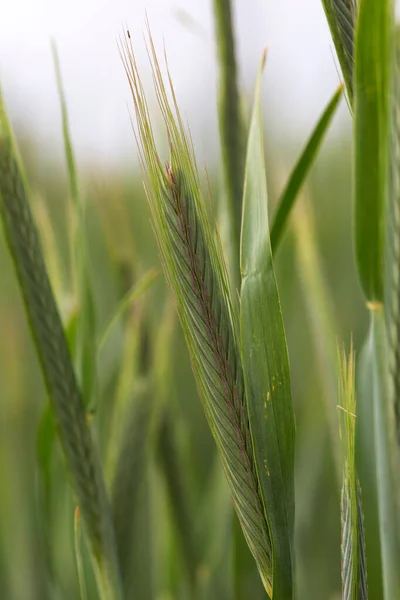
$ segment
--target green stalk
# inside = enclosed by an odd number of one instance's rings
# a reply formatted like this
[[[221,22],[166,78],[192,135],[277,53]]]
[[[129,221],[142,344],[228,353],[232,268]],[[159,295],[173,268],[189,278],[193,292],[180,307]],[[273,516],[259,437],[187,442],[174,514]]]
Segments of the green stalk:
[[[392,435],[393,426],[391,408],[388,402],[388,378],[386,354],[387,344],[384,311],[382,306],[377,306],[371,313],[371,326],[369,342],[373,375],[373,391],[374,429],[377,465],[376,473],[377,477],[378,503],[382,555],[384,596],[385,600],[400,598],[400,572],[399,568],[400,552],[399,527],[399,515],[397,510],[395,490],[398,474],[393,471]]]
[[[373,375],[371,368],[372,362],[370,345],[367,340],[360,353],[357,363],[357,394],[359,399],[357,412],[356,433],[356,459],[357,471],[363,493],[363,510],[365,522],[365,528],[367,563],[369,593],[371,598],[383,598],[382,564],[378,507],[377,470],[376,445],[374,429],[375,425],[373,416],[374,410]]]
[[[237,68],[235,56],[235,45],[232,18],[231,0],[213,0],[219,68],[219,124],[222,155],[223,189],[222,219],[228,219],[228,231],[227,235],[228,253],[234,284],[239,287],[240,278],[239,265],[239,250],[245,157],[245,148],[242,121],[240,111],[240,101],[237,82]]]
[[[396,33],[393,90],[393,100],[391,108],[391,140],[390,185],[386,216],[385,279],[385,314],[387,330],[388,352],[387,356],[389,380],[388,389],[388,400],[393,422],[392,432],[393,440],[393,464],[396,472],[400,474],[400,109],[399,105],[400,93],[400,29],[397,28]],[[400,515],[400,477],[398,477],[396,494],[397,498],[397,511]]]
[[[55,415],[61,442],[87,529],[93,554],[101,597],[105,600],[119,600],[121,596],[120,580],[115,553],[114,535],[108,501],[99,461],[92,442],[64,331],[44,263],[37,230],[30,209],[27,192],[4,106],[0,97],[0,212],[3,223],[4,233],[14,264],[24,302],[28,320],[49,396]]]

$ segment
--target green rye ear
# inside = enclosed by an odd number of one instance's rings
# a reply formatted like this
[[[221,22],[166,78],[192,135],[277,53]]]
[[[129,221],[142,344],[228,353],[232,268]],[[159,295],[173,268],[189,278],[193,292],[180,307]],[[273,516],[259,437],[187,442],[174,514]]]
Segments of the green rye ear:
[[[208,421],[219,451],[234,503],[245,537],[255,559],[266,590],[272,595],[272,551],[269,531],[261,497],[248,420],[239,344],[237,307],[231,296],[226,266],[221,248],[210,224],[205,200],[202,194],[192,145],[184,130],[169,73],[168,75],[172,106],[169,101],[150,33],[149,51],[158,101],[168,136],[171,155],[165,167],[159,156],[156,148],[147,105],[130,39],[126,37],[121,43],[122,57],[132,92],[138,128],[138,138],[142,163],[147,175],[145,186],[150,205],[164,271],[175,299],[178,313],[189,351],[198,389]]]

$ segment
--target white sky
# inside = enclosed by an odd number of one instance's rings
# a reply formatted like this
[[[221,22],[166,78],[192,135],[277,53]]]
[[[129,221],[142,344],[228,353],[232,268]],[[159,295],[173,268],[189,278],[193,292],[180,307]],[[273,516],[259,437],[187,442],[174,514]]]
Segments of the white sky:
[[[150,90],[151,82],[146,76],[147,63],[142,35],[147,11],[156,45],[161,48],[164,38],[180,106],[188,119],[197,151],[206,159],[215,149],[217,141],[216,104],[216,86],[217,76],[211,0],[0,0],[0,81],[12,118],[24,124],[38,146],[45,147],[52,140],[61,153],[60,117],[49,40],[53,36],[58,45],[74,143],[80,161],[98,165],[129,163],[136,155],[128,115],[129,93],[116,42],[126,23],[129,27],[142,72]],[[263,47],[268,44],[269,50],[264,86],[266,124],[277,137],[291,136],[304,140],[338,83],[331,42],[320,0],[234,0],[235,26],[238,49],[241,82],[250,94]],[[195,24],[190,27],[178,16],[184,13],[191,15]]]

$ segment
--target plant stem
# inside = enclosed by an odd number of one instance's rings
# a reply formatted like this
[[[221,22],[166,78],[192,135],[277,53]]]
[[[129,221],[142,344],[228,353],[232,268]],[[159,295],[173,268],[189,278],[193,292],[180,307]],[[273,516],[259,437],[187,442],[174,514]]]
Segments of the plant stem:
[[[400,573],[399,568],[400,548],[398,526],[399,519],[396,508],[395,489],[395,480],[398,475],[393,472],[393,460],[392,444],[394,440],[391,435],[393,426],[388,399],[388,385],[386,354],[386,335],[384,313],[382,304],[371,309],[371,326],[370,339],[373,379],[375,438],[377,466],[376,472],[377,476],[378,502],[382,556],[384,599],[389,600],[400,597]]]
[[[232,18],[232,13],[230,0],[213,0],[214,10],[219,68],[219,122],[221,145],[224,192],[223,197],[223,218],[229,220],[227,239],[229,260],[234,282],[237,287],[240,281],[239,262],[239,244],[241,224],[241,211],[243,190],[245,155],[244,137],[240,112],[240,105],[237,81],[237,67],[235,57],[235,48]]]

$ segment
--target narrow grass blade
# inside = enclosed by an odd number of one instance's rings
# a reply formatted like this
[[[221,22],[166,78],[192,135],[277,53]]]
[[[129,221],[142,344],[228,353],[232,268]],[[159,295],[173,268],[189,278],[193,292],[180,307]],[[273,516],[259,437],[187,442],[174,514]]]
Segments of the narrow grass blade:
[[[61,74],[61,71],[57,47],[54,40],[51,45],[57,85],[61,109],[62,119],[62,127],[69,180],[71,196],[77,210],[80,210],[80,198],[78,184],[77,172],[75,162],[73,149],[69,129],[68,118],[68,114]]]
[[[191,586],[192,592],[195,593],[197,582],[198,570],[200,566],[200,555],[196,540],[194,523],[195,515],[189,512],[190,504],[188,501],[188,492],[182,470],[174,436],[174,425],[167,410],[163,418],[160,429],[158,439],[157,455],[165,478],[172,514],[173,512],[174,523],[180,543],[181,554]]]
[[[137,538],[143,494],[148,493],[144,489],[152,456],[156,446],[166,402],[168,397],[169,377],[172,358],[171,348],[175,326],[174,314],[168,304],[161,324],[158,328],[156,338],[153,345],[153,353],[149,367],[142,374],[142,379],[136,378],[125,390],[126,400],[116,403],[116,425],[122,422],[122,427],[112,427],[110,439],[110,451],[118,450],[113,468],[111,488],[112,503],[119,559],[125,589],[127,593],[132,583],[132,565],[133,553],[141,548]],[[125,368],[132,372],[132,358],[129,346],[127,346],[128,362],[123,357],[121,377],[125,378]],[[137,327],[144,324],[136,323]]]
[[[210,468],[210,473],[207,483],[207,489],[203,497],[200,519],[196,516],[197,524],[197,529],[200,533],[201,562],[202,568],[210,574],[202,596],[216,600],[227,600],[236,597],[233,591],[233,565],[232,555],[233,529],[232,525],[234,517],[243,539],[243,534],[233,509],[230,491],[223,473],[218,457],[216,456]],[[254,561],[245,540],[243,541],[250,555],[251,565],[254,571]]]
[[[339,86],[323,113],[318,123],[306,145],[296,165],[280,198],[278,204],[271,228],[270,238],[273,255],[277,251],[279,244],[286,227],[288,219],[297,197],[300,190],[316,157],[318,151],[339,105],[343,92],[343,86]]]
[[[91,282],[89,257],[86,238],[85,213],[79,189],[77,171],[68,123],[68,113],[62,81],[60,65],[57,48],[53,41],[52,46],[53,59],[61,108],[64,145],[72,204],[72,234],[71,239],[72,245],[71,252],[73,269],[76,274],[76,292],[79,306],[78,315],[78,322],[76,342],[76,362],[84,399],[86,407],[90,404],[95,393],[97,379],[96,364],[96,325],[95,306]]]
[[[101,333],[98,344],[98,351],[101,351],[115,327],[116,327],[126,312],[132,305],[136,301],[142,296],[153,283],[159,274],[158,269],[153,268],[146,272],[132,287],[123,297],[118,304],[114,312]]]
[[[293,539],[294,517],[294,457],[295,423],[291,395],[290,373],[286,342],[278,292],[274,271],[268,226],[267,188],[263,144],[262,113],[260,96],[262,65],[258,77],[248,143],[243,208],[241,244],[241,273],[242,277],[240,314],[242,355],[250,428],[258,474],[263,498],[264,511],[268,521],[273,549],[273,600],[290,600],[293,596]]]
[[[355,449],[356,417],[355,372],[355,358],[352,346],[348,359],[344,351],[340,358],[341,373],[339,379],[339,427],[342,446],[343,478],[341,507],[342,525],[342,600],[368,600],[364,524],[361,498],[361,490],[356,472]]]
[[[86,583],[83,560],[82,553],[82,536],[80,520],[80,514],[79,507],[76,507],[74,518],[74,533],[75,551],[79,583],[80,595],[81,600],[86,600],[88,599]]]
[[[391,433],[393,429],[393,417],[392,408],[388,402],[387,340],[383,306],[371,312],[370,351],[373,379],[374,413],[373,411],[376,451],[376,467],[382,560],[384,600],[389,600],[400,597],[400,572],[399,568],[400,554],[400,530],[399,526],[400,516],[397,509],[396,494],[398,474],[393,468],[393,437]]]
[[[239,285],[240,278],[239,267],[239,245],[245,157],[245,145],[243,124],[240,112],[240,103],[237,80],[237,70],[231,0],[213,0],[218,57],[219,73],[219,123],[222,157],[223,183],[223,192],[220,197],[223,204],[221,208],[222,218],[229,221],[225,226],[229,230],[227,236],[228,253],[232,275],[237,289]]]
[[[150,50],[157,96],[170,142],[171,157],[165,170],[156,149],[146,102],[132,49],[126,39],[123,43],[123,57],[132,92],[138,126],[142,159],[148,173],[146,186],[164,270],[176,300],[178,313],[187,343],[199,392],[210,427],[218,447],[235,506],[247,541],[255,558],[266,589],[271,592],[271,546],[267,522],[262,506],[248,423],[238,338],[238,319],[236,306],[233,302],[221,247],[213,235],[204,198],[201,193],[193,149],[184,131],[172,85],[170,87],[174,110],[169,103],[154,48],[150,37]]]
[[[144,482],[148,466],[149,452],[153,435],[152,426],[154,410],[151,389],[148,382],[137,382],[132,398],[132,402],[125,416],[125,425],[119,445],[119,452],[111,488],[111,499],[114,518],[114,523],[121,573],[125,586],[128,581],[131,568],[132,547],[134,536],[132,525],[138,505],[140,495]]]
[[[357,14],[359,0],[322,0],[323,5],[331,32],[342,71],[345,82],[350,103],[352,106],[353,100],[353,83],[354,61],[354,43]]]
[[[62,445],[71,474],[73,483],[86,524],[96,567],[100,591],[104,600],[120,599],[120,584],[114,548],[114,537],[108,502],[99,462],[95,452],[88,427],[80,393],[75,376],[67,343],[44,263],[37,231],[32,216],[25,185],[17,157],[4,107],[0,98],[0,210],[5,236],[14,264],[42,371],[53,408]]]
[[[294,232],[296,265],[298,269],[300,282],[303,289],[303,295],[315,348],[315,354],[322,387],[321,408],[325,411],[330,438],[331,450],[333,457],[339,490],[341,486],[341,455],[339,439],[337,433],[337,374],[338,370],[336,337],[338,329],[336,316],[329,288],[325,276],[317,240],[315,219],[310,199],[305,191],[301,198],[301,202],[296,206],[294,214]]]
[[[384,211],[388,188],[389,158],[389,102],[391,90],[391,75],[392,53],[391,48],[392,24],[394,19],[392,0],[360,0],[357,26],[355,55],[354,126],[355,145],[354,202],[355,249],[357,266],[362,287],[367,300],[371,302],[382,300],[383,296]]]

